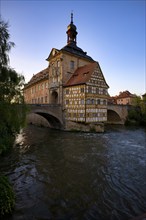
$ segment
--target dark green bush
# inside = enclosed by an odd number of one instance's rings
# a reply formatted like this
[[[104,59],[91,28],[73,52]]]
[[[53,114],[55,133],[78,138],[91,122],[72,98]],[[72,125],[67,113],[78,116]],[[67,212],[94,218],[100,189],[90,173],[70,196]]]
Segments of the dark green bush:
[[[133,99],[133,102],[131,107],[129,108],[128,115],[127,119],[126,124],[133,124],[142,125],[146,125],[146,96],[143,95],[143,97],[137,96]]]
[[[11,213],[14,207],[15,203],[15,198],[14,193],[12,187],[9,182],[7,177],[3,176],[0,176],[0,217],[2,217],[6,215]]]
[[[14,139],[15,139],[15,135],[19,133],[20,130],[23,126],[25,121],[26,111],[26,106],[24,105],[23,88],[25,81],[24,76],[21,76],[23,75],[17,73],[14,69],[10,67],[9,58],[9,53],[11,49],[15,44],[12,42],[8,40],[10,40],[10,36],[8,28],[9,28],[8,22],[3,21],[0,15],[0,155],[7,152],[13,145]]]

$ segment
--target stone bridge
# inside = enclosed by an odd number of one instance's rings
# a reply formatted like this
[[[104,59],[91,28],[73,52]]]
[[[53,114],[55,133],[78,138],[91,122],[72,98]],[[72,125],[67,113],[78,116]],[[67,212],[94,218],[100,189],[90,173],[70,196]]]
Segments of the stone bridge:
[[[49,122],[50,126],[50,127],[58,129],[63,129],[64,125],[63,118],[62,106],[58,104],[28,104],[27,107],[28,105],[29,114],[34,113],[41,116],[47,120]]]
[[[110,124],[124,124],[126,120],[128,113],[129,105],[123,105],[111,104],[107,106],[107,123]]]
[[[62,106],[59,104],[29,104],[28,106],[29,110],[29,114],[34,113],[41,116],[46,119],[49,123],[50,127],[58,129],[64,129],[65,122],[64,119],[63,115]],[[111,104],[107,106],[107,124],[123,124],[125,123],[128,112],[128,106],[126,105],[117,105]]]

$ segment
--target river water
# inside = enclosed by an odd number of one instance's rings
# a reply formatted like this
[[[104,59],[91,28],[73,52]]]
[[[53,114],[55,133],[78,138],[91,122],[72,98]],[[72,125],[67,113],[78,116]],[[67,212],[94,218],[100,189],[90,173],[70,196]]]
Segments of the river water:
[[[99,220],[128,220],[135,216],[140,215],[146,212],[146,130],[142,128],[136,128],[114,127],[108,130],[104,133],[85,133],[65,132],[32,126],[29,126],[17,137],[16,144],[9,155],[0,160],[0,172],[6,174],[13,186],[16,196],[16,205],[12,216],[7,219],[12,220],[88,220],[92,219]]]

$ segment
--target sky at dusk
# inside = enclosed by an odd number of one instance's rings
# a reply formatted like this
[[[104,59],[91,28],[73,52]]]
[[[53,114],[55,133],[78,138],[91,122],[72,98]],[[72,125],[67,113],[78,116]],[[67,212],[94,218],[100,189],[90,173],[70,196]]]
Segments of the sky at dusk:
[[[14,42],[16,46],[10,51],[10,66],[16,70],[19,73],[24,75],[26,83],[30,80],[33,75],[48,67],[46,59],[53,48],[61,49],[63,47],[67,44],[67,34],[66,36],[67,27],[70,22],[70,17],[71,11],[73,11],[74,17],[74,24],[76,25],[78,34],[77,37],[77,46],[81,48],[96,61],[98,61],[100,65],[106,80],[109,86],[109,95],[118,95],[120,91],[128,90],[132,93],[139,95],[146,93],[146,71],[145,64],[146,46],[145,42],[146,12],[146,0],[105,0],[83,1],[72,0],[61,1],[25,0],[0,0],[0,12],[3,20],[8,21],[10,26],[9,31],[11,36],[10,40]]]

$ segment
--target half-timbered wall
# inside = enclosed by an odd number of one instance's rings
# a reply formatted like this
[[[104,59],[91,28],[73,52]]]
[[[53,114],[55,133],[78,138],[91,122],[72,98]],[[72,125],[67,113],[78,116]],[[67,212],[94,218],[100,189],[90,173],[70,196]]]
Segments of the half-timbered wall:
[[[67,87],[65,88],[64,93],[65,100],[66,118],[68,120],[79,122],[91,123],[96,122],[103,122],[107,120],[107,86],[101,70],[97,68],[92,74],[90,80],[86,84]]]
[[[101,71],[100,68],[96,68],[92,74],[90,79],[86,87],[86,122],[103,122],[107,120],[107,86],[105,80]]]
[[[68,120],[79,122],[85,122],[85,85],[77,85],[79,86],[74,86],[65,88],[64,93],[65,98],[65,102],[66,118]]]

